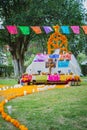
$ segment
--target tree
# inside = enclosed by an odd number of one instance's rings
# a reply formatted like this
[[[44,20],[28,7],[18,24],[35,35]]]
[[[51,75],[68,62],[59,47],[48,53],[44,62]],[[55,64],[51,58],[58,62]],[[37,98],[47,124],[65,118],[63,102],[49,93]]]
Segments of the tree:
[[[76,25],[81,24],[82,16],[82,15],[81,11],[77,2],[72,0],[52,0],[54,1],[46,0],[7,0],[1,0],[0,3],[0,15],[3,20],[3,25],[16,25],[16,26],[20,25],[33,26],[37,25],[40,26],[47,25],[52,26],[56,24],[62,25],[63,24],[70,25],[74,24]],[[34,34],[32,30],[30,34],[30,35],[25,36],[20,33],[17,35],[10,35],[5,29],[1,35],[0,35],[2,38],[3,44],[9,44],[10,51],[13,59],[13,63],[15,72],[15,76],[23,73],[24,63],[24,57],[28,47],[29,47],[30,43],[30,40],[36,36],[35,33]],[[42,48],[44,52],[44,47],[46,47],[46,43],[44,40],[45,38],[46,40],[48,36],[46,34],[44,35],[39,35],[39,39],[40,41],[40,37],[43,44],[41,45],[43,46]],[[38,38],[36,38],[37,39],[38,41]],[[77,19],[79,20],[76,20]]]
[[[77,56],[78,60],[78,61],[80,64],[87,59],[87,56],[83,53],[79,53],[78,58]]]

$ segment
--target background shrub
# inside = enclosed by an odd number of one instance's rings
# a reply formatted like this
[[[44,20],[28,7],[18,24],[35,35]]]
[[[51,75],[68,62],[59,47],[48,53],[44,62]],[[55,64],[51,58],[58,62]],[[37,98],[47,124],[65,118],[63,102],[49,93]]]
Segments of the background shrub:
[[[82,74],[85,76],[87,75],[87,65],[81,65]]]

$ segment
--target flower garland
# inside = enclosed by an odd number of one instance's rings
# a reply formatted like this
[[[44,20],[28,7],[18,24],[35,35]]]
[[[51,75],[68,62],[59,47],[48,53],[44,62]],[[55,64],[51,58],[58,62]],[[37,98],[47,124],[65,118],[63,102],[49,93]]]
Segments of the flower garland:
[[[20,129],[21,130],[28,130],[28,128],[20,123],[19,121],[13,118],[4,111],[4,107],[5,103],[6,103],[10,100],[20,96],[24,96],[24,91],[26,90],[27,93],[25,94],[31,94],[32,92],[33,87],[35,90],[34,85],[31,89],[26,86],[25,87],[19,88],[11,88],[7,90],[4,90],[2,95],[4,96],[5,100],[3,100],[0,104],[0,113],[2,116],[2,118],[11,123],[16,127]]]

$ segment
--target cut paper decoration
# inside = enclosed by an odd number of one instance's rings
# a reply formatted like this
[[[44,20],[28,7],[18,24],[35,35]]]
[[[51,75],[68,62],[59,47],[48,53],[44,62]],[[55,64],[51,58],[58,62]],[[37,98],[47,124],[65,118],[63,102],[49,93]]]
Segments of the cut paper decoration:
[[[68,67],[69,65],[69,61],[58,61],[58,68]]]
[[[40,53],[39,55],[38,53],[34,59],[34,62],[43,62],[48,59],[48,55]]]
[[[37,34],[41,34],[42,32],[39,26],[31,26],[32,30]]]
[[[65,34],[70,34],[69,26],[61,26],[62,32]]]
[[[67,60],[71,60],[71,54],[67,53],[66,52],[65,59]]]
[[[46,33],[47,34],[53,31],[53,29],[49,26],[43,26],[43,28]]]
[[[19,28],[24,35],[29,35],[30,33],[30,28],[27,26],[19,26]]]
[[[18,34],[17,27],[15,26],[10,25],[5,27],[7,28],[7,29],[10,34]]]
[[[65,54],[61,54],[59,58],[59,60],[71,60],[71,54],[67,53]]]
[[[50,56],[49,54],[49,58],[56,58],[54,59],[59,58],[59,55],[57,54],[51,54]]]
[[[0,25],[0,29],[5,29],[3,25],[1,23]]]
[[[86,35],[87,33],[87,26],[81,26],[85,33]]]
[[[80,29],[79,26],[71,26],[72,31],[76,34],[79,34],[80,33]]]

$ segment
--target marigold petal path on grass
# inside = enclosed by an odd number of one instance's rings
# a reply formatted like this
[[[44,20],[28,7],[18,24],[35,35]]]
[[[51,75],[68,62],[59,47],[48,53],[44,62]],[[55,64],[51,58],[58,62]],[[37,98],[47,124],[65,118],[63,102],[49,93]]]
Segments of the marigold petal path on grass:
[[[28,130],[28,129],[25,125],[21,124],[18,120],[13,118],[8,114],[5,112],[4,107],[5,104],[9,102],[8,101],[18,97],[28,95],[26,94],[31,94],[35,92],[39,92],[47,90],[50,90],[56,88],[65,88],[70,86],[62,85],[32,85],[26,86],[16,85],[12,87],[13,86],[9,87],[8,87],[4,85],[0,85],[0,95],[1,99],[0,104],[0,113],[2,116],[2,118],[6,120],[6,121],[11,123],[20,130]]]

